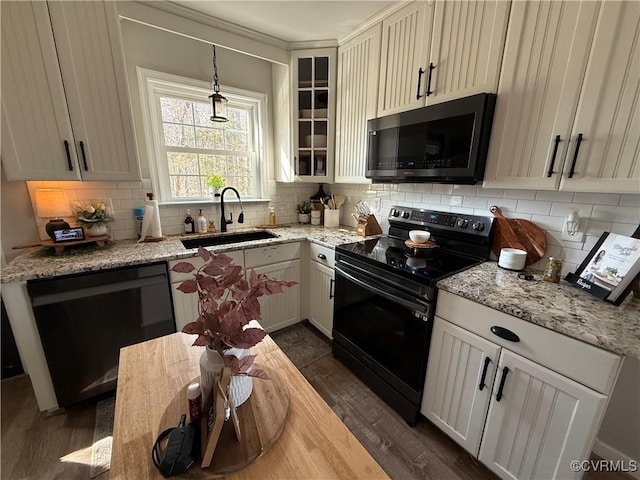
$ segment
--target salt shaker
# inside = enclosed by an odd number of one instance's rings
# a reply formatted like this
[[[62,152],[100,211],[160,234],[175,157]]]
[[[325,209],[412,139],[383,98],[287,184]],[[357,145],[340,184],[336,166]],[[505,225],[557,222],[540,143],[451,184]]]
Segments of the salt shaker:
[[[563,261],[562,259],[554,257],[550,257],[544,270],[543,275],[543,280],[554,283],[558,283],[560,280]]]

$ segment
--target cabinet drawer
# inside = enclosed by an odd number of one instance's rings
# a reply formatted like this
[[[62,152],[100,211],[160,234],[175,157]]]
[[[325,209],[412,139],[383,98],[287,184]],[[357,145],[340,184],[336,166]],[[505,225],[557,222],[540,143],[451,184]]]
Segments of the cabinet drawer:
[[[546,367],[609,396],[616,380],[621,360],[620,356],[564,335],[444,291],[439,291],[436,314],[444,319]],[[490,330],[492,326],[500,326],[508,329],[517,334],[520,339],[519,343],[508,341],[494,334]]]
[[[333,269],[335,265],[335,253],[334,249],[317,244],[313,243],[310,243],[310,259],[327,266]]]
[[[301,258],[300,257],[300,242],[293,243],[289,243],[249,249],[244,251],[244,257],[245,265],[247,269]]]
[[[181,282],[193,278],[193,273],[179,273],[171,271],[171,268],[176,264],[180,262],[188,262],[194,265],[196,269],[200,268],[204,264],[204,260],[199,256],[193,256],[195,257],[184,258],[176,260],[172,260],[168,262],[170,283]],[[233,250],[235,251],[220,252],[232,258],[234,264],[244,268],[244,259],[243,250]]]

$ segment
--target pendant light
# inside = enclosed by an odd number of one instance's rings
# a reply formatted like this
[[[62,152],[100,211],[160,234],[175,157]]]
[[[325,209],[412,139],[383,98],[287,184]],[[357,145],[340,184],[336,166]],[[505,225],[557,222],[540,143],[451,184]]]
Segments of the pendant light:
[[[228,102],[226,98],[219,93],[220,88],[219,88],[216,58],[216,46],[212,44],[213,56],[213,67],[214,71],[213,76],[213,88],[214,92],[210,97],[212,104],[212,110],[213,114],[210,118],[211,121],[218,122],[228,122],[227,113],[227,106]]]

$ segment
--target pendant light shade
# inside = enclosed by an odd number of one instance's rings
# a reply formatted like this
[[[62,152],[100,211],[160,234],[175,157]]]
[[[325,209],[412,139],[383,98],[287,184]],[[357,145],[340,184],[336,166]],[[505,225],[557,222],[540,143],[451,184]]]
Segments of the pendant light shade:
[[[216,58],[216,49],[215,45],[212,45],[213,55],[212,59],[214,72],[212,81],[214,93],[210,97],[212,105],[212,115],[209,120],[216,122],[228,122],[227,109],[228,100],[224,96],[219,93],[219,88]]]

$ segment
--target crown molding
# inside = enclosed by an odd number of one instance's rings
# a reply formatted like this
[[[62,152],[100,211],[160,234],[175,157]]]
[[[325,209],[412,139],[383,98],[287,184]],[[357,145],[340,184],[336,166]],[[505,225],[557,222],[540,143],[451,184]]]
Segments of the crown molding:
[[[275,37],[255,31],[246,27],[202,13],[180,4],[173,3],[167,0],[136,0],[137,2],[201,23],[232,33],[238,34],[250,39],[265,43],[279,48],[288,49],[288,42]]]
[[[338,38],[337,41],[339,47],[376,24],[382,21],[383,19],[399,10],[408,4],[413,2],[415,0],[403,0],[401,1],[395,1],[360,24],[352,31]]]
[[[305,49],[326,48],[336,48],[339,46],[337,40],[316,40],[314,41],[307,41],[289,42],[288,45],[289,50],[301,50]]]

